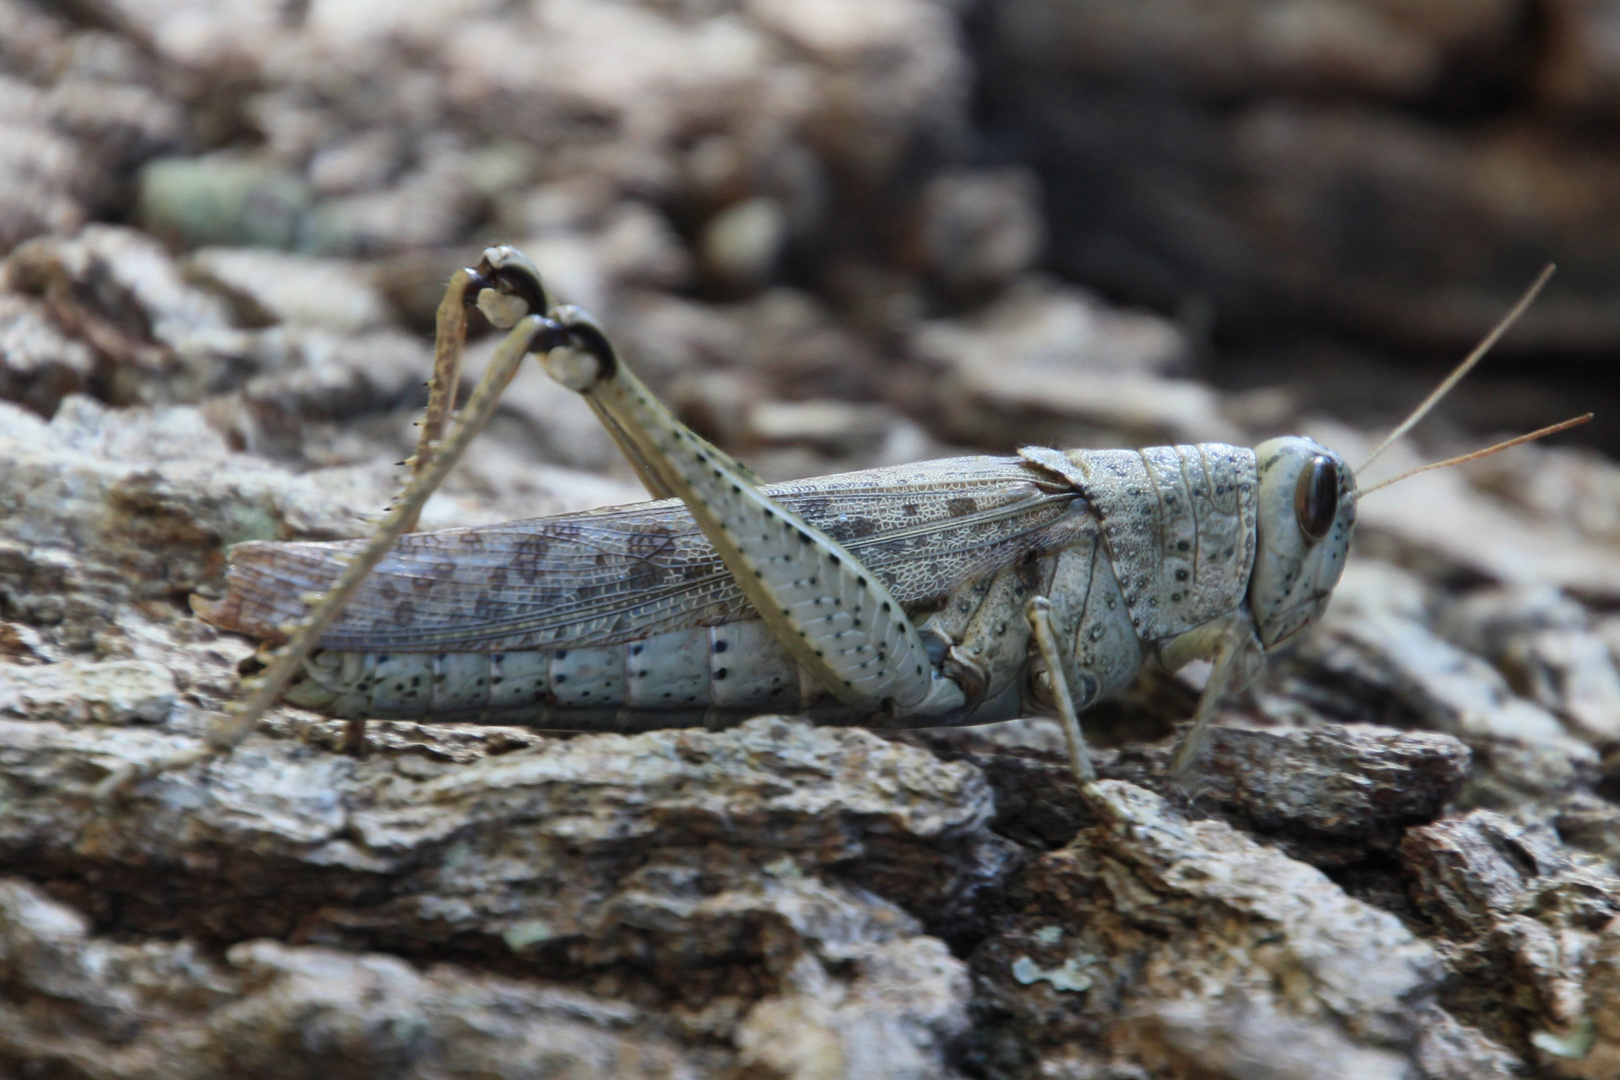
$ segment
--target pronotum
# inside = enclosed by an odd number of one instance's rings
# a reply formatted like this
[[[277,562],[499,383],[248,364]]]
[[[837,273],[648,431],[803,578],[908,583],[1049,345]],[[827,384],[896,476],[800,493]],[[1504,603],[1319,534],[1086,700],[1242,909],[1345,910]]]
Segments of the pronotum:
[[[1177,777],[1189,770],[1219,699],[1256,677],[1267,653],[1317,621],[1342,573],[1361,494],[1344,458],[1303,436],[1274,437],[1251,450],[1219,443],[1123,451],[1028,447],[1011,457],[962,457],[762,487],[747,469],[680,423],[635,377],[588,314],[552,301],[534,265],[504,245],[453,278],[440,311],[438,359],[412,483],[370,542],[242,544],[233,549],[224,598],[193,604],[215,626],[265,639],[268,666],[247,699],[202,750],[154,764],[146,772],[184,765],[233,747],[277,698],[342,717],[483,720],[574,731],[731,724],[758,712],[802,713],[821,723],[911,727],[982,724],[1030,714],[1056,715],[1065,725],[1075,772],[1084,785],[1095,776],[1076,714],[1130,683],[1148,661],[1173,669],[1193,659],[1213,660],[1211,675],[1171,764]],[[526,355],[588,401],[657,501],[473,529],[410,533],[421,505],[477,433]],[[507,335],[448,439],[438,442],[454,396],[467,307],[476,303]],[[1500,326],[1384,444],[1400,437],[1482,356],[1545,283],[1550,266]],[[1512,445],[1581,422],[1579,418],[1501,445]],[[107,779],[111,790],[137,779],[129,773]]]

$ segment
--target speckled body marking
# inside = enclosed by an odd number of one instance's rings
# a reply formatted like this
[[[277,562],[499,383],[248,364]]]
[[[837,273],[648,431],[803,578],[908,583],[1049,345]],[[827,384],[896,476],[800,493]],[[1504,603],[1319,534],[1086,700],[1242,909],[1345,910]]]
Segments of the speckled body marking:
[[[323,652],[309,662],[307,676],[286,695],[290,701],[344,716],[473,720],[572,730],[625,730],[721,722],[737,713],[796,712],[828,704],[826,695],[806,695],[797,666],[758,620],[707,627],[692,627],[619,644],[566,648],[465,653],[387,653]]]

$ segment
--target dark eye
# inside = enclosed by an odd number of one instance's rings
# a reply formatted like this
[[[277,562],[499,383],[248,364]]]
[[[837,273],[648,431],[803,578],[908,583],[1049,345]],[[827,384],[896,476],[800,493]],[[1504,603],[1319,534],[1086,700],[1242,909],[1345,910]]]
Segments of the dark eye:
[[[1313,542],[1321,540],[1333,525],[1337,510],[1339,482],[1338,467],[1332,459],[1319,455],[1311,460],[1299,476],[1295,494],[1295,508],[1299,526],[1307,538]]]

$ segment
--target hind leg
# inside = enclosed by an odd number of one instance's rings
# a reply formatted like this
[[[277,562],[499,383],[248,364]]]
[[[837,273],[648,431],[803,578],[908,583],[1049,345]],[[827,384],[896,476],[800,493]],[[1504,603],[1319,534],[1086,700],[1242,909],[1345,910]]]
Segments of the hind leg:
[[[432,429],[425,422],[421,444],[413,462],[414,476],[365,547],[353,557],[329,590],[304,597],[310,612],[302,623],[287,627],[288,641],[272,654],[264,671],[251,683],[245,696],[227,708],[225,721],[213,728],[204,746],[111,774],[96,785],[97,798],[113,797],[144,777],[206,761],[237,747],[294,678],[326,628],[401,533],[414,530],[421,509],[490,418],[544,321],[538,316],[527,316],[507,334],[448,437],[441,443],[430,437]],[[464,305],[492,287],[483,265],[479,269],[458,271],[452,279],[440,312],[433,397],[446,413],[454,393],[464,327]]]
[[[662,488],[680,497],[774,637],[829,692],[853,708],[897,718],[939,716],[965,704],[962,688],[935,668],[913,623],[879,578],[822,529],[764,494],[750,472],[687,428],[656,399],[619,358],[600,327],[585,312],[563,306],[555,310],[546,353],[547,371],[560,383],[582,394],[607,420],[631,458]]]

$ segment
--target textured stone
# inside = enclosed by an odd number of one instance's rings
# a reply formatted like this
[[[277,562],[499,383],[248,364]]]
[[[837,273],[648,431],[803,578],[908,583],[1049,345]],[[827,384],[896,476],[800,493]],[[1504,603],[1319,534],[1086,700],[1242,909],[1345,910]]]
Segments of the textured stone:
[[[298,859],[318,867],[419,875],[429,896],[410,900],[402,887],[383,905],[428,938],[472,932],[498,939],[517,923],[540,917],[554,927],[553,945],[613,922],[601,906],[638,864],[643,874],[699,874],[702,867],[778,866],[771,889],[796,891],[802,867],[837,867],[922,911],[945,912],[978,886],[980,871],[963,862],[966,876],[946,873],[939,851],[981,847],[993,867],[1000,849],[984,832],[990,797],[977,773],[858,731],[818,730],[763,719],[728,733],[670,732],[631,738],[606,736],[560,741],[447,768],[420,766],[411,755],[365,763],[322,755],[310,757],[283,743],[244,751],[206,770],[152,780],[100,834],[95,859],[121,861],[143,848],[142,861],[175,861],[195,839],[210,834],[236,858]],[[11,727],[17,780],[34,784],[48,775],[86,776],[118,757],[143,761],[186,738],[178,732],[119,730],[101,742],[43,722]],[[66,804],[10,817],[13,851],[58,813],[70,812]],[[319,916],[336,927],[388,926],[391,917],[356,909]],[[669,848],[678,863],[695,856],[687,871],[647,868],[647,843]],[[701,891],[667,898],[694,912],[706,911]],[[545,887],[529,900],[511,893],[532,881]],[[532,870],[505,884],[496,883],[526,861]],[[221,930],[232,925],[222,912],[207,919]],[[882,877],[871,853],[884,852]]]
[[[44,416],[52,415],[65,396],[85,389],[95,369],[95,356],[85,343],[65,336],[49,317],[44,304],[32,298],[10,293],[0,293],[0,398],[22,404]]]
[[[1451,1012],[1510,1042],[1528,1042],[1537,1066],[1554,1076],[1597,1077],[1615,1057],[1617,1044],[1611,1031],[1613,928],[1620,905],[1620,880],[1592,860],[1559,850],[1556,833],[1543,826],[1518,822],[1487,811],[1476,811],[1463,818],[1446,820],[1412,830],[1401,845],[1401,857],[1410,875],[1413,898],[1422,910],[1450,931],[1450,973],[1444,995]]]
[[[165,667],[147,661],[121,661],[99,662],[67,661],[60,663],[24,667],[12,665],[0,666],[0,713],[36,720],[53,720],[71,724],[95,723],[122,724],[134,722],[157,723],[165,719],[178,697],[173,674]]]
[[[482,974],[443,964],[419,969],[394,957],[293,946],[269,940],[245,941],[218,957],[186,939],[129,944],[92,935],[81,916],[21,882],[0,880],[0,1061],[72,1075],[184,1080],[301,1075],[337,1077],[474,1078],[532,1077],[537,1067],[560,1079],[616,1076],[668,1080],[701,1076],[718,1063],[681,1048],[645,1010],[557,986]]]
[[[53,322],[70,336],[84,340],[94,351],[102,367],[107,396],[118,402],[193,400],[228,381],[237,356],[248,348],[251,339],[233,324],[225,301],[186,282],[165,248],[148,234],[121,227],[89,224],[70,239],[41,236],[18,247],[4,263],[4,286],[41,299]]]
[[[1295,857],[1329,866],[1365,858],[1373,851],[1392,852],[1407,828],[1439,818],[1464,785],[1471,756],[1466,746],[1451,736],[1427,732],[1406,732],[1359,724],[1276,731],[1215,726],[1190,782],[1199,810],[1217,814],[1286,846]],[[992,743],[990,733],[971,730],[930,733],[919,740],[948,755],[960,757],[981,767],[997,793],[996,829],[1027,844],[1053,848],[1072,842],[1076,831],[1093,823],[1093,810],[1074,785],[1064,747],[1019,749]],[[1156,789],[1163,797],[1184,797],[1167,778],[1169,747],[1163,744],[1097,752],[1099,774]]]
[[[214,248],[198,251],[186,262],[187,271],[222,290],[264,321],[312,325],[344,333],[372,330],[390,320],[387,304],[371,283],[370,267],[347,261],[300,258],[263,250]]]
[[[72,23],[51,9],[9,0],[0,7],[0,148],[0,256],[26,239],[43,233],[70,233],[91,218],[117,208],[127,197],[124,188],[129,175],[140,162],[180,135],[184,125],[178,108],[152,85],[152,71],[141,51],[129,40]]]
[[[394,753],[387,738],[368,762],[306,751],[294,743],[257,741],[221,763],[143,783],[111,816],[84,799],[84,785],[115,762],[148,760],[188,741],[178,733],[115,729],[93,740],[51,721],[0,722],[0,771],[23,804],[0,825],[0,866],[25,862],[58,891],[128,931],[193,934],[220,945],[267,934],[356,949],[383,947],[507,965],[663,1003],[682,1024],[734,1043],[743,1060],[778,1061],[778,1044],[820,1040],[839,1067],[825,1076],[941,1076],[943,1053],[965,1026],[968,984],[963,967],[900,906],[946,926],[966,926],[1013,862],[1009,844],[988,834],[989,794],[977,772],[856,731],[828,731],[762,718],[733,731],[541,740],[524,749],[461,742],[463,753],[421,756],[432,728]]]
[[[1464,738],[1501,739],[1548,746],[1580,758],[1590,758],[1590,751],[1567,734],[1555,716],[1541,707],[1513,694],[1505,679],[1485,661],[1439,639],[1419,623],[1388,616],[1331,617],[1321,633],[1305,646],[1314,660],[1340,680],[1361,680],[1373,693],[1391,695],[1428,727]]]
[[[1457,928],[1477,934],[1487,928],[1494,917],[1514,909],[1532,882],[1569,868],[1569,863],[1557,852],[1556,839],[1545,830],[1527,829],[1489,811],[1477,811],[1465,818],[1440,822],[1415,831],[1403,845],[1403,855],[1417,870],[1416,892],[1419,904],[1432,917],[1446,921]]]
[[[1393,916],[1351,899],[1319,872],[1243,836],[1220,822],[1186,820],[1158,797],[1125,782],[1102,781],[1094,802],[1099,821],[1064,848],[1039,858],[1013,887],[1010,913],[974,955],[973,966],[988,1004],[1006,1014],[1015,1041],[1036,1060],[1074,1041],[1107,1043],[1119,1055],[1151,1070],[1188,1069],[1194,1061],[1213,1066],[1212,1076],[1239,1076],[1266,1041],[1282,1038],[1340,1063],[1331,1075],[1400,1076],[1400,1048],[1412,1046],[1419,1034],[1411,1010],[1430,1000],[1442,969],[1439,957]],[[1068,960],[1089,977],[1083,987],[1034,982],[1023,990],[1019,964],[1025,958],[1048,970]],[[1280,1076],[1311,1076],[1303,1059],[1284,1059]],[[1244,954],[1243,971],[1223,970],[1218,956]]]
[[[1011,447],[1029,444],[1075,447],[1228,440],[1237,437],[1234,428],[1220,416],[1214,395],[1201,383],[1164,377],[1186,360],[1187,344],[1172,325],[1148,314],[1113,311],[1083,292],[1045,282],[1025,282],[969,319],[931,321],[920,326],[910,347],[919,358],[943,370],[941,427],[953,438],[982,445]]]
[[[1261,832],[1306,836],[1385,849],[1392,847],[1406,827],[1438,818],[1461,789],[1471,760],[1468,749],[1454,737],[1432,732],[1401,733],[1365,725],[1338,725],[1320,730],[1272,732],[1226,729],[1200,762],[1200,800],[1211,799]]]

